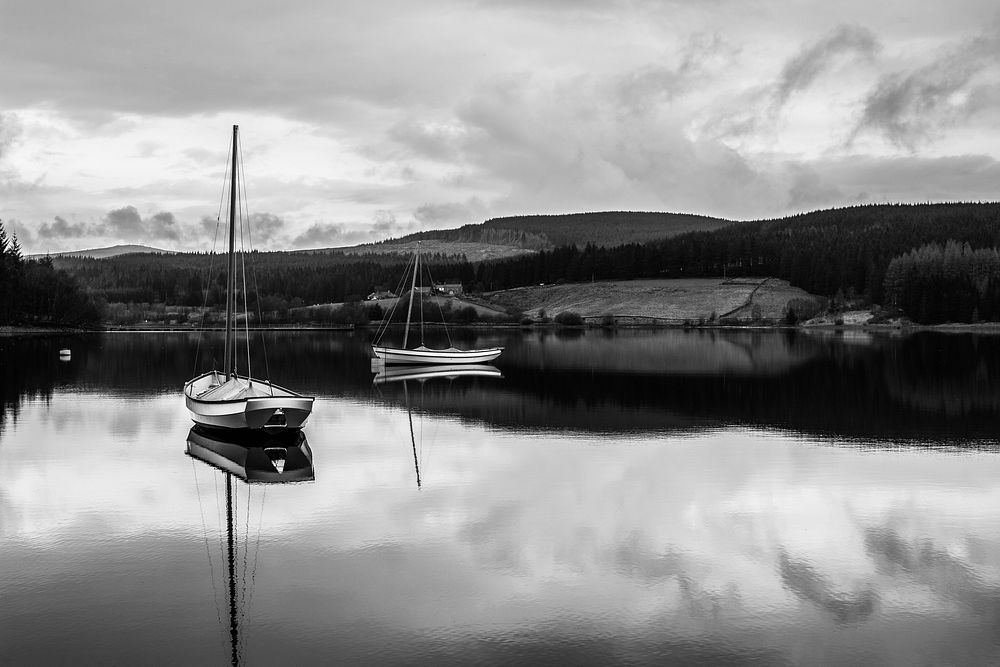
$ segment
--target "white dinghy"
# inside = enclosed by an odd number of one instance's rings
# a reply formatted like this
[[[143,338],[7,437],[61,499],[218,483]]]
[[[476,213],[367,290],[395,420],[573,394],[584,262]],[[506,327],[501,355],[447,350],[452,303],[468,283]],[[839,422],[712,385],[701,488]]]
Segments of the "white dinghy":
[[[311,413],[314,399],[270,383],[250,377],[250,335],[247,317],[247,375],[240,375],[237,371],[236,339],[234,322],[236,306],[236,260],[235,237],[236,214],[239,209],[242,224],[243,207],[237,201],[239,171],[237,162],[238,126],[233,125],[229,223],[224,366],[223,371],[213,370],[189,380],[184,386],[185,403],[194,422],[205,427],[221,429],[301,428]],[[246,311],[246,290],[244,286],[244,311]],[[243,277],[246,284],[246,270],[244,265]]]
[[[451,346],[440,349],[429,348],[422,344],[414,348],[408,348],[408,343],[413,305],[413,299],[420,298],[421,290],[416,286],[420,270],[420,258],[419,251],[414,254],[409,303],[402,347],[393,347],[379,344],[388,329],[388,323],[391,319],[391,313],[386,319],[386,324],[381,328],[372,345],[374,356],[386,364],[416,364],[420,365],[435,364],[453,365],[458,364],[485,364],[500,356],[504,348],[498,347],[464,350]],[[421,337],[423,337],[423,321],[422,314],[423,306],[421,300]]]

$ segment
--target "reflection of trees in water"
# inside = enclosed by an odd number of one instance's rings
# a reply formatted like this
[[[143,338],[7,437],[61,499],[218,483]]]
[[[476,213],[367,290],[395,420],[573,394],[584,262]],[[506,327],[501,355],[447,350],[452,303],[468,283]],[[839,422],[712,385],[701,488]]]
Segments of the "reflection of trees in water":
[[[504,379],[475,378],[429,381],[422,388],[426,411],[481,421],[504,428],[538,430],[553,429],[600,433],[685,432],[716,423],[790,429],[829,438],[868,441],[995,441],[1000,401],[1000,337],[961,335],[920,334],[898,339],[877,337],[860,346],[838,337],[775,332],[649,330],[540,332],[464,330],[461,334],[470,345],[501,344],[508,348],[497,362]],[[193,371],[211,368],[213,356],[221,357],[222,333],[204,333],[200,345],[201,366],[194,368],[199,335],[191,333],[149,334],[126,333],[78,336],[69,344],[56,338],[26,338],[3,340],[2,397],[8,415],[26,395],[48,395],[63,382],[110,394],[158,394],[178,390]],[[402,390],[373,391],[367,336],[362,332],[265,332],[267,365],[262,345],[254,346],[253,370],[275,381],[309,393],[405,406]],[[73,347],[72,361],[64,365],[57,358],[60,345]]]
[[[552,354],[537,351],[555,339],[512,346],[498,362],[506,377],[499,382],[429,382],[426,388],[427,410],[479,420],[513,429],[555,429],[600,432],[687,431],[711,424],[736,424],[782,428],[853,441],[926,442],[995,441],[997,409],[981,400],[977,411],[954,414],[937,409],[937,403],[898,400],[899,386],[908,386],[917,394],[921,387],[958,381],[969,361],[978,354],[970,341],[958,341],[941,355],[937,366],[919,362],[907,348],[908,341],[877,337],[867,345],[845,344],[838,336],[818,337],[767,332],[740,337],[740,332],[728,332],[722,339],[727,346],[746,345],[749,355],[778,358],[778,370],[764,363],[756,370],[742,363],[726,372],[709,373],[695,361],[686,361],[682,372],[650,372],[635,355],[636,367],[631,373],[621,359],[591,361],[581,348],[564,354],[556,342]],[[990,370],[981,391],[995,395],[997,373]],[[953,353],[958,357],[953,367],[946,361]],[[708,350],[719,343],[708,339]]]
[[[0,338],[0,428],[9,420],[16,421],[23,399],[43,398],[47,401],[51,398],[53,390],[57,385],[72,379],[74,370],[70,362],[61,362],[57,351],[65,346],[65,339],[52,337],[13,338]]]
[[[938,335],[923,333],[906,338],[893,351],[893,363],[884,365],[885,385],[889,396],[899,403],[920,412],[944,415],[950,418],[969,416],[978,413],[994,416],[1000,413],[1000,337],[963,334]]]

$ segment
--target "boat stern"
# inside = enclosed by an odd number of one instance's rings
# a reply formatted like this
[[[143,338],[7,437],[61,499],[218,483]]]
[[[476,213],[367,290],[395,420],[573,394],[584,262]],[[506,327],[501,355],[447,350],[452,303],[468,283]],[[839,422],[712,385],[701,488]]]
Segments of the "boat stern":
[[[314,401],[314,397],[304,397],[298,396],[293,398],[287,397],[263,397],[247,399],[244,414],[247,427],[252,429],[267,428],[284,428],[295,429],[300,428],[304,425],[311,413]]]

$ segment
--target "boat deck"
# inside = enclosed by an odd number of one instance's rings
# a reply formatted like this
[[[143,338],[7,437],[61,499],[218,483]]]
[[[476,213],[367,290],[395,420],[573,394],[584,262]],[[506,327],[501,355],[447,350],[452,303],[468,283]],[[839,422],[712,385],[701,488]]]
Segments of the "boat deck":
[[[256,380],[249,378],[234,377],[224,381],[220,373],[208,373],[193,381],[189,385],[188,395],[196,400],[215,402],[243,400],[253,398],[299,396],[294,393],[265,381]]]

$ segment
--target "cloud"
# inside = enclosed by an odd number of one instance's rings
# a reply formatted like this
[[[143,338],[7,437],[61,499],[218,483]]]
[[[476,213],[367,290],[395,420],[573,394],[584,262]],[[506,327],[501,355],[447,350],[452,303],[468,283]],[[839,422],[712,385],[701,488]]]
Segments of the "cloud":
[[[432,228],[441,226],[445,224],[466,224],[480,222],[488,216],[488,207],[479,199],[474,197],[464,202],[451,202],[421,205],[415,209],[414,216],[419,222]]]
[[[776,78],[733,94],[703,121],[696,121],[702,134],[720,139],[738,139],[758,136],[762,132],[775,132],[779,127],[780,117],[792,96],[811,88],[821,76],[830,72],[837,63],[851,56],[872,62],[882,47],[876,36],[870,30],[857,25],[845,24],[839,26],[819,39],[803,46],[797,54],[787,59]]]
[[[254,245],[254,248],[260,250],[262,244],[265,244],[275,239],[284,231],[285,225],[284,219],[276,215],[268,213],[254,213],[250,215],[251,239]]]
[[[439,160],[446,160],[454,157],[458,150],[460,142],[465,132],[465,128],[461,125],[444,123],[422,122],[412,118],[408,118],[394,124],[388,131],[389,138],[407,147],[423,157]]]
[[[726,41],[717,33],[694,33],[679,51],[676,58],[677,64],[651,63],[633,69],[619,76],[614,84],[614,93],[623,108],[642,112],[670,102],[680,96],[698,89],[713,72],[730,65],[739,53],[739,49]]]
[[[9,219],[7,220],[0,220],[5,227],[9,237],[16,238],[23,251],[32,244],[35,236],[31,229],[23,224],[17,219]]]
[[[314,223],[292,240],[293,246],[300,248],[313,248],[332,247],[353,244],[348,238],[352,234],[343,224],[325,223]]]
[[[838,158],[813,161],[809,166],[823,182],[834,186],[842,192],[847,203],[864,202],[978,201],[995,199],[996,183],[1000,182],[1000,162],[988,155],[958,155],[939,157],[906,156],[888,157],[846,156]]]
[[[44,223],[38,228],[37,233],[40,238],[51,239],[79,238],[92,233],[93,231],[91,227],[81,222],[70,223],[60,216],[55,216],[53,223]]]
[[[81,221],[71,222],[60,216],[55,216],[52,222],[42,223],[37,230],[37,237],[50,240],[77,239],[87,237],[110,239],[116,242],[123,242],[179,241],[182,236],[182,230],[173,213],[162,211],[144,219],[134,206],[126,206],[109,212],[98,222],[89,222]]]
[[[690,138],[684,131],[682,111],[669,104],[636,105],[632,97],[618,85],[618,79],[586,78],[550,85],[527,76],[500,79],[481,87],[455,113],[467,129],[461,148],[461,163],[487,191],[503,193],[488,202],[495,214],[542,213],[595,210],[642,210],[695,211],[718,215],[753,214],[760,203],[774,201],[780,187],[737,152],[716,139]]]
[[[873,132],[882,135],[895,146],[915,150],[916,146],[942,129],[969,115],[977,106],[972,101],[995,100],[994,96],[983,93],[983,86],[976,86],[976,77],[989,69],[995,69],[1000,55],[1000,24],[994,23],[990,31],[941,53],[938,58],[923,66],[884,75],[866,97],[863,112],[849,139],[849,145],[862,133]]]
[[[22,127],[16,115],[9,113],[0,113],[0,161],[3,161],[11,148],[22,133]]]
[[[806,210],[820,208],[837,204],[844,201],[844,193],[841,188],[825,179],[816,169],[809,165],[798,163],[788,164],[790,186],[788,192],[788,203],[791,208],[797,210]]]
[[[373,223],[366,225],[338,223],[314,223],[292,239],[291,244],[294,248],[307,249],[350,246],[401,236],[417,230],[416,224],[412,222],[402,223],[398,222],[394,213],[386,210],[375,211]]]
[[[178,240],[181,235],[174,215],[169,212],[159,212],[148,218],[143,218],[134,206],[127,206],[122,208],[113,210],[104,216],[100,229],[105,234],[129,241],[162,240]]]
[[[808,563],[794,560],[783,551],[779,554],[779,571],[783,585],[801,598],[810,602],[832,615],[838,624],[857,623],[866,620],[877,608],[879,601],[879,595],[872,585],[867,585],[859,591],[845,592],[835,590],[831,584]]]
[[[794,92],[804,89],[813,84],[818,77],[830,68],[838,56],[853,54],[870,61],[880,49],[879,41],[871,31],[858,25],[841,25],[819,40],[802,48],[798,54],[786,62],[772,92],[775,106],[782,107]]]

